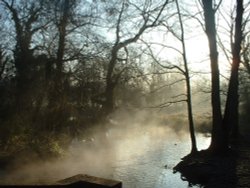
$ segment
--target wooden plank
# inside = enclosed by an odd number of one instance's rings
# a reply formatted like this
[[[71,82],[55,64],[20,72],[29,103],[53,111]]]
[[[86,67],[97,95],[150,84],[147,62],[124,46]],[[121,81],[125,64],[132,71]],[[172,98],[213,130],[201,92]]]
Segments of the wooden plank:
[[[92,176],[88,175],[79,174],[59,181],[56,183],[59,185],[78,185],[79,187],[83,186],[87,186],[90,188],[122,188],[122,182],[114,180],[106,179]]]
[[[0,185],[0,188],[3,187],[9,187],[28,188],[33,188],[31,187],[38,188],[36,187],[41,188],[122,188],[122,182],[119,181],[106,179],[92,176],[80,174],[73,176],[59,181],[53,184],[43,185]]]

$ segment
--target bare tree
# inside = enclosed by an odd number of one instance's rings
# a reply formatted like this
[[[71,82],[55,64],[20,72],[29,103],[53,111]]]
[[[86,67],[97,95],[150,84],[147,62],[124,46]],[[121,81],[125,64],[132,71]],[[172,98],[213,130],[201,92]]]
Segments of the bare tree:
[[[123,48],[126,52],[126,47],[130,44],[131,44],[137,41],[144,32],[148,29],[156,26],[159,24],[160,18],[163,12],[165,7],[168,3],[168,0],[166,0],[159,6],[151,10],[147,8],[144,10],[132,3],[128,6],[134,6],[137,10],[138,11],[139,9],[142,19],[140,26],[141,25],[137,31],[132,35],[129,38],[122,40],[121,33],[122,33],[121,28],[122,24],[122,18],[125,12],[129,2],[128,2],[124,0],[121,4],[120,10],[119,10],[116,22],[115,31],[116,35],[115,36],[115,41],[113,46],[111,50],[111,55],[109,63],[108,63],[106,79],[106,86],[104,94],[105,98],[105,101],[103,105],[105,113],[109,114],[109,113],[113,111],[114,107],[114,90],[118,82],[120,75],[123,72],[117,73],[114,72],[116,65],[119,59],[118,54]],[[149,2],[145,2],[146,5]]]
[[[226,101],[225,112],[223,118],[221,113],[220,94],[220,81],[219,76],[218,61],[217,42],[216,38],[215,17],[215,13],[219,5],[216,7],[214,7],[213,1],[208,1],[202,0],[203,4],[205,20],[206,32],[209,41],[210,55],[212,75],[212,100],[213,118],[213,122],[212,139],[210,147],[211,151],[220,152],[224,151],[228,149],[228,136],[232,127],[234,136],[238,135],[238,107],[239,103],[238,92],[239,82],[238,77],[239,73],[240,57],[242,37],[242,19],[244,10],[243,7],[243,0],[237,0],[237,4],[235,24],[234,35],[234,42],[231,42],[232,46],[232,51],[233,59],[229,84]]]
[[[195,134],[193,117],[192,106],[192,95],[191,88],[189,71],[187,58],[186,51],[185,38],[184,33],[184,28],[181,14],[179,5],[178,0],[174,1],[176,2],[177,11],[180,25],[181,35],[179,39],[181,41],[182,47],[182,56],[184,64],[184,73],[186,84],[187,103],[187,107],[189,124],[189,128],[191,140],[192,145],[191,154],[197,152],[197,148]]]
[[[180,99],[166,102],[163,104],[157,106],[161,107],[176,103],[182,102],[186,102],[187,106],[187,111],[188,117],[189,127],[191,142],[191,154],[193,154],[197,152],[197,147],[195,134],[193,117],[192,102],[192,93],[191,89],[190,72],[188,65],[188,64],[185,39],[185,31],[181,12],[178,0],[177,0],[175,1],[176,5],[177,12],[172,14],[171,17],[177,15],[178,23],[180,28],[180,32],[178,32],[174,29],[168,24],[168,20],[165,20],[162,24],[167,30],[167,31],[171,33],[173,37],[179,41],[181,45],[181,49],[178,49],[178,48],[174,46],[170,46],[166,44],[161,44],[155,43],[158,45],[162,46],[163,48],[170,49],[174,50],[179,55],[180,55],[183,63],[182,66],[176,65],[172,63],[168,62],[168,65],[163,65],[153,54],[155,53],[151,50],[150,50],[151,58],[152,56],[156,63],[166,70],[170,71],[171,72],[172,70],[172,74],[176,71],[184,77],[185,78],[181,79],[183,81],[184,79],[186,88],[185,94],[179,95],[177,96],[181,96],[186,98],[184,99]],[[144,42],[148,47],[150,49],[150,45],[146,44],[146,42]],[[176,83],[180,81],[181,80],[174,82]]]
[[[70,18],[72,10],[73,4],[75,3],[68,0],[60,0],[53,2],[52,8],[54,8],[54,20],[58,35],[58,37],[55,61],[56,68],[55,71],[54,88],[50,88],[51,92],[50,98],[50,102],[53,104],[61,106],[63,104],[61,99],[63,98],[63,80],[64,60],[66,43],[67,35],[67,29],[70,23]]]
[[[243,30],[242,23],[244,9],[243,6],[243,0],[237,0],[236,16],[235,23],[235,28],[234,41],[232,49],[232,53],[233,57],[231,68],[231,73],[230,77],[226,103],[224,116],[223,121],[223,126],[228,135],[230,130],[232,129],[233,131],[233,137],[237,137],[239,132],[238,127],[239,114],[238,110],[239,102],[239,96],[238,92],[239,84],[239,68],[241,60],[241,44],[243,39],[242,28]]]
[[[217,42],[216,35],[217,37],[216,31],[215,14],[218,7],[214,7],[214,5],[213,0],[202,0],[205,22],[205,31],[207,35],[209,43],[210,56],[211,68],[211,74],[212,86],[211,90],[212,110],[212,137],[210,147],[211,150],[216,152],[220,152],[224,150],[228,147],[225,141],[225,133],[222,128],[222,115],[221,110],[220,89],[220,73],[218,65],[218,57]]]
[[[43,7],[42,1],[19,1],[13,0],[9,1],[5,0],[1,0],[0,3],[11,16],[14,25],[15,35],[15,47],[13,51],[14,53],[14,62],[16,70],[17,90],[18,88],[17,100],[18,106],[22,108],[29,106],[30,103],[31,105],[31,101],[28,97],[27,92],[30,88],[36,74],[36,63],[34,60],[34,51],[37,47],[33,42],[32,46],[33,36],[44,27],[45,23],[39,21]]]

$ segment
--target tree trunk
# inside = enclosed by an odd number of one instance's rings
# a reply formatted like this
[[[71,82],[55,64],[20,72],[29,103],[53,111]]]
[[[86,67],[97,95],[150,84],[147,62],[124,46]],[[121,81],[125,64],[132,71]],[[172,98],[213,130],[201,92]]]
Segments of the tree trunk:
[[[242,19],[244,10],[243,5],[243,0],[237,0],[237,12],[235,24],[235,32],[233,50],[233,60],[231,69],[231,73],[230,77],[228,90],[224,117],[223,122],[224,129],[227,130],[228,135],[232,129],[232,135],[233,137],[237,137],[239,133],[238,122],[238,114],[239,96],[238,92],[239,80],[238,75],[239,67],[241,59],[240,60],[241,43],[243,38],[242,33]]]
[[[181,30],[181,34],[182,52],[183,50],[182,54],[184,63],[185,71],[186,88],[187,100],[188,119],[189,121],[189,129],[191,141],[191,153],[196,153],[197,151],[197,147],[195,134],[194,127],[193,117],[192,106],[192,98],[191,89],[189,72],[187,59],[186,55],[186,51],[184,33],[184,29],[181,16],[180,11],[178,0],[176,0],[176,3],[178,14]]]
[[[62,80],[63,62],[63,58],[65,50],[66,31],[66,28],[68,24],[69,15],[69,11],[70,7],[69,4],[69,0],[65,0],[64,2],[63,9],[63,14],[58,26],[59,38],[57,54],[56,65],[56,77],[55,84],[57,92],[59,92],[59,94],[62,89]],[[61,95],[57,95],[59,96]]]
[[[218,58],[217,43],[216,34],[215,15],[215,11],[213,8],[213,1],[211,0],[202,0],[204,8],[205,25],[207,37],[208,37],[210,53],[211,71],[212,91],[211,89],[212,95],[211,93],[212,111],[212,136],[211,140],[210,149],[214,152],[221,152],[227,149],[228,146],[225,139],[225,133],[223,129],[222,128],[222,117],[221,110],[220,89],[220,77],[218,63]]]
[[[116,38],[114,46],[112,47],[111,54],[111,58],[109,62],[108,67],[106,79],[106,87],[104,92],[105,98],[104,105],[103,103],[103,108],[105,115],[107,115],[113,111],[114,107],[114,90],[119,80],[119,76],[115,78],[113,77],[118,75],[114,75],[114,69],[116,65],[117,62],[118,52],[120,49],[124,48],[130,44],[136,42],[144,32],[146,30],[153,27],[157,26],[156,22],[157,23],[164,9],[168,3],[168,0],[165,0],[158,12],[157,12],[155,17],[153,20],[147,19],[150,17],[143,17],[143,23],[136,33],[128,39],[121,41],[121,23],[122,19],[121,19],[127,5],[127,1],[122,1],[122,5],[118,15],[118,17],[116,25]],[[146,14],[142,11],[142,15]],[[149,11],[147,14],[151,14]]]
[[[65,110],[66,110],[65,105],[65,97],[66,95],[64,91],[65,91],[63,76],[64,61],[65,47],[66,43],[67,31],[66,29],[69,23],[69,22],[70,0],[64,0],[60,6],[62,7],[62,10],[59,10],[63,13],[59,15],[58,22],[56,26],[57,26],[58,38],[58,47],[56,53],[56,57],[54,61],[54,62],[56,66],[55,72],[55,76],[53,77],[52,88],[48,87],[49,102],[48,107],[47,124],[49,131],[55,132],[61,130],[62,126],[62,122],[57,120],[59,119],[66,118],[64,114]],[[49,61],[47,65],[48,71],[47,73],[49,73],[52,63],[50,62]],[[56,1],[55,4],[56,6]]]
[[[114,92],[115,84],[116,84],[113,79],[113,76],[114,68],[116,64],[117,58],[117,54],[119,49],[115,43],[115,47],[114,45],[111,52],[111,58],[109,62],[108,67],[106,79],[105,97],[105,99],[103,109],[105,114],[109,114],[113,111],[114,107]]]

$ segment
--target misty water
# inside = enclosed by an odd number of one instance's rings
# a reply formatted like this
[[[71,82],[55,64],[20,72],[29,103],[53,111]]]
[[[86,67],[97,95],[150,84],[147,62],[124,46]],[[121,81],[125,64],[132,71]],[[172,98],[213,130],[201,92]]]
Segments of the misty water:
[[[119,128],[114,128],[99,132],[84,139],[74,139],[68,150],[61,159],[53,160],[45,160],[33,161],[27,156],[26,162],[16,162],[8,172],[1,174],[0,184],[11,184],[15,183],[20,184],[38,184],[49,183],[78,174],[87,174],[100,177],[123,181],[123,188],[152,188],[173,187],[177,188],[188,187],[188,182],[182,181],[179,173],[173,174],[173,167],[179,162],[181,158],[189,153],[190,149],[190,141],[189,136],[186,131],[179,130],[175,131],[167,126],[150,124],[144,125],[127,127],[123,129]],[[210,139],[201,134],[197,134],[197,140],[199,149],[206,149]]]

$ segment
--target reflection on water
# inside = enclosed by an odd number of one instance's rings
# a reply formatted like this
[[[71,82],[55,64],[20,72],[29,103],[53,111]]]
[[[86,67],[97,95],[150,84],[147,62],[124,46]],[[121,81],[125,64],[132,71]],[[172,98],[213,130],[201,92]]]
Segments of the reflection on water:
[[[122,180],[124,188],[152,188],[173,187],[177,188],[188,187],[188,183],[181,180],[180,178],[180,174],[173,174],[172,171],[173,167],[180,161],[180,158],[188,154],[190,150],[190,144],[188,135],[184,134],[179,135],[173,132],[170,132],[161,128],[155,132],[155,129],[152,133],[152,129],[143,134],[139,134],[135,137],[131,138],[129,136],[116,145],[117,149],[115,150],[117,151],[116,160],[112,163],[114,170],[111,178]],[[198,135],[197,138],[198,143],[200,143],[199,148],[202,149],[206,149],[209,143],[209,139],[202,136],[203,135]]]
[[[155,188],[170,187],[181,188],[188,187],[188,183],[181,180],[180,174],[173,174],[172,169],[180,160],[180,158],[188,154],[190,150],[190,140],[188,134],[181,132],[175,132],[166,127],[161,126],[148,126],[144,127],[127,129],[124,131],[114,129],[110,130],[104,134],[97,134],[88,140],[79,140],[74,142],[70,148],[70,155],[62,160],[47,162],[41,161],[19,166],[13,172],[9,172],[2,182],[13,183],[13,181],[20,183],[41,183],[54,181],[75,175],[81,173],[107,178],[119,180],[123,181],[123,188]],[[198,134],[197,139],[199,149],[207,148],[210,139]]]
[[[149,126],[126,130],[123,134],[119,134],[120,130],[114,130],[110,131],[107,138],[109,144],[105,144],[106,147],[100,149],[96,155],[100,157],[95,159],[95,163],[99,163],[100,159],[104,164],[101,164],[102,168],[106,168],[103,170],[93,171],[89,170],[88,172],[92,175],[119,180],[123,181],[123,188],[160,188],[165,187],[184,188],[188,187],[188,182],[182,181],[179,173],[173,174],[173,167],[179,162],[181,158],[188,154],[190,150],[190,143],[189,134],[182,132],[175,132],[166,127],[158,126]],[[202,134],[197,135],[197,140],[199,149],[203,149],[207,148],[210,141],[209,138],[203,136]],[[98,143],[98,135],[94,140]],[[74,149],[79,152],[78,148],[73,148],[72,153]]]

